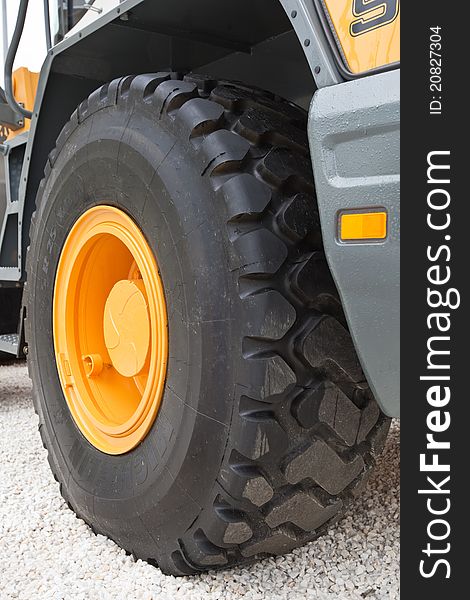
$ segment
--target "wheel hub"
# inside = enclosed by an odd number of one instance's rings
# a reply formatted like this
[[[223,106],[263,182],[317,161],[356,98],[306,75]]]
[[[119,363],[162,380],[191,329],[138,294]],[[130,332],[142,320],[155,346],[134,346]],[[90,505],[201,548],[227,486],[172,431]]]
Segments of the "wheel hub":
[[[105,343],[111,359],[113,367],[122,375],[126,377],[136,377],[143,369],[148,355],[150,340],[150,324],[143,282],[139,280],[121,280],[114,285],[107,299],[104,314],[104,333]]]
[[[157,415],[164,391],[168,352],[168,328],[163,286],[154,255],[139,227],[122,210],[107,206],[97,206],[84,213],[73,226],[63,246],[56,274],[53,309],[54,342],[58,372],[63,392],[73,418],[83,435],[98,449],[109,454],[122,454],[129,451],[144,440]]]

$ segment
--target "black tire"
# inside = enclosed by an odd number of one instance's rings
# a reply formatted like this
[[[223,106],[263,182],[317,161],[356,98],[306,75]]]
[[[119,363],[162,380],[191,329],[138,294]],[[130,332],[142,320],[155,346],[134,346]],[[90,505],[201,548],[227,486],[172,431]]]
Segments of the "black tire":
[[[38,193],[28,261],[28,317],[29,365],[42,437],[53,472],[70,507],[96,531],[108,536],[135,556],[158,565],[167,573],[179,575],[248,562],[257,557],[288,552],[323,533],[342,513],[362,487],[385,440],[390,422],[379,411],[359,364],[323,253],[306,132],[306,112],[265,92],[191,76],[179,80],[169,73],[123,77],[95,91],[75,112],[57,140]],[[157,256],[169,309],[170,361],[162,408],[148,437],[134,450],[120,457],[103,454],[89,444],[74,425],[62,394],[54,360],[51,314],[54,275],[64,238],[77,218],[87,209],[104,201],[124,209],[140,226]]]

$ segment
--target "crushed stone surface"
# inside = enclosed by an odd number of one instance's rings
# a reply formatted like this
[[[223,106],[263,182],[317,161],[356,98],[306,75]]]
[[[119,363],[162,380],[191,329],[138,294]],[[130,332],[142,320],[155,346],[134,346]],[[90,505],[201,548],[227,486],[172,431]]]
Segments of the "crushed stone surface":
[[[333,600],[395,600],[399,598],[399,426],[394,423],[384,452],[365,492],[350,509],[346,517],[330,530],[329,534],[285,556],[267,559],[253,566],[183,578],[167,576],[145,562],[135,561],[111,541],[102,536],[95,536],[89,528],[68,509],[51,474],[37,429],[37,418],[32,407],[30,382],[23,362],[0,366],[0,599],[51,600],[179,600],[286,599]]]

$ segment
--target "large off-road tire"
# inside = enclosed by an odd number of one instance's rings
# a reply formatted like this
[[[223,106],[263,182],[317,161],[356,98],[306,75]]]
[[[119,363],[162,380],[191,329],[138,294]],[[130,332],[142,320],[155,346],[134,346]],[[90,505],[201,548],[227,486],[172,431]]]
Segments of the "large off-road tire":
[[[57,140],[38,193],[28,261],[27,318],[28,357],[40,432],[63,496],[75,512],[97,532],[108,536],[135,556],[160,566],[164,572],[179,575],[235,565],[260,557],[288,552],[323,533],[361,490],[387,435],[389,422],[379,410],[361,370],[338,297],[324,257],[307,139],[305,112],[276,96],[236,84],[159,73],[125,77],[101,87],[79,106]],[[163,403],[148,436],[134,450],[116,457],[99,451],[81,435],[65,402],[55,362],[51,312],[56,268],[67,233],[83,212],[103,202],[123,209],[138,224],[156,255],[164,287],[169,319],[169,361]]]

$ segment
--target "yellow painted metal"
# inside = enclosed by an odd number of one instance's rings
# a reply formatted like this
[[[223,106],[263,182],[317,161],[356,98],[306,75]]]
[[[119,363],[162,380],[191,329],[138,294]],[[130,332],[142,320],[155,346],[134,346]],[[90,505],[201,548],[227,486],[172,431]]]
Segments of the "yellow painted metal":
[[[157,416],[164,390],[168,357],[168,325],[163,286],[154,255],[143,234],[135,222],[122,211],[114,207],[102,205],[88,210],[74,224],[64,244],[56,273],[53,308],[53,333],[57,367],[64,395],[75,423],[90,443],[103,452],[116,455],[130,451],[144,439]]]
[[[31,72],[26,67],[21,67],[13,72],[13,88],[14,96],[18,103],[22,104],[28,111],[33,111],[34,107],[35,99],[39,78],[39,73]],[[24,126],[17,130],[10,132],[7,138],[9,141],[19,134],[29,130],[30,126],[30,119],[24,119]]]
[[[346,64],[351,73],[359,74],[400,61],[400,11],[399,0],[323,0],[329,17],[332,24]]]
[[[360,213],[345,213],[340,216],[340,236],[341,240],[345,241],[379,239],[384,239],[387,234],[387,213],[383,212],[364,212]]]
[[[150,342],[150,323],[144,283],[140,280],[121,280],[116,283],[112,289],[105,304],[104,319],[104,333],[105,343],[114,367],[120,374],[126,377],[136,377],[144,367],[147,358]]]

